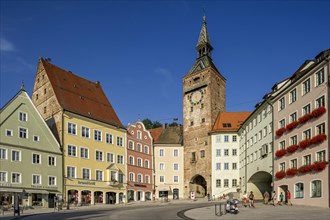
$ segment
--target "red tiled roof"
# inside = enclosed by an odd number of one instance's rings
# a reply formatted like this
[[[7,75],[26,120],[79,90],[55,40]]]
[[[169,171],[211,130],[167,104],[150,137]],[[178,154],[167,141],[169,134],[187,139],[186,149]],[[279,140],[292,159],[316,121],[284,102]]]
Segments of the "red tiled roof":
[[[116,126],[123,128],[124,127],[106,96],[99,82],[92,82],[60,68],[40,58],[40,61],[44,67],[46,73],[49,79],[58,101],[61,107],[65,110],[90,118]]]
[[[159,128],[150,129],[149,131],[152,137],[154,142],[156,142],[158,139],[163,130],[163,127],[159,127]]]
[[[219,112],[218,116],[212,129],[212,132],[221,131],[237,131],[240,127],[243,122],[250,116],[251,112]]]

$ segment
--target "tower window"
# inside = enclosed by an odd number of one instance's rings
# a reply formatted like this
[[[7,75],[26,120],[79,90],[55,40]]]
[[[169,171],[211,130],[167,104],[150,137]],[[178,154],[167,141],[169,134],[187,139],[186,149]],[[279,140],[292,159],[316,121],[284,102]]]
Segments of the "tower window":
[[[205,118],[202,118],[202,121],[200,122],[205,123]]]
[[[194,122],[192,121],[190,121],[190,126],[193,126],[194,124]]]
[[[193,108],[192,106],[190,111],[193,112]]]
[[[200,81],[200,77],[197,77],[193,79],[194,81],[194,83],[196,83]]]

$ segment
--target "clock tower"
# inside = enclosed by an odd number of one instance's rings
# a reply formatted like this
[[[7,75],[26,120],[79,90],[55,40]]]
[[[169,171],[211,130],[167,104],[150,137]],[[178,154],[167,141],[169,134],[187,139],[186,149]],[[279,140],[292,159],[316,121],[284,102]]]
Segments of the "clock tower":
[[[205,16],[204,15],[202,26],[196,47],[197,53],[197,58],[194,64],[188,72],[183,78],[183,125],[184,155],[184,180],[185,198],[188,198],[193,191],[195,197],[203,197],[208,194],[212,195],[211,188],[212,173],[211,168],[212,157],[211,146],[211,137],[209,134],[215,121],[217,116],[220,111],[225,111],[226,93],[226,80],[217,69],[212,60],[211,55],[213,49],[208,35]]]

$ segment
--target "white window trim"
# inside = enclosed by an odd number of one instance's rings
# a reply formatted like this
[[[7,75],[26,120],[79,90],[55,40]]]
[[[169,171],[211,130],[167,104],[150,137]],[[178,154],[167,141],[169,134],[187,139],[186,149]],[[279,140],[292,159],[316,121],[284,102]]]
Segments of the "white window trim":
[[[47,185],[50,186],[57,186],[57,177],[56,176],[48,175],[48,179],[47,177],[48,182]],[[49,185],[49,179],[50,177],[54,177],[54,185]]]
[[[104,172],[105,171],[96,169],[95,172],[95,180],[98,181],[104,181]],[[102,173],[101,180],[98,180],[97,177],[98,176],[97,173],[98,171]]]
[[[18,120],[22,122],[28,122],[28,113],[27,112],[19,111],[18,114]],[[20,113],[21,113],[25,114],[26,120],[25,121],[21,120],[20,119]]]
[[[32,174],[32,180],[31,178],[32,182],[31,185],[42,185],[42,178],[41,174]],[[40,178],[40,182],[38,183],[33,183],[33,176],[39,176]]]
[[[87,159],[86,160],[89,159],[90,159],[90,152],[88,147],[80,146],[80,151],[79,158],[83,159]],[[81,150],[83,149],[87,149],[88,155],[88,157],[87,158],[85,157],[81,157]],[[85,155],[85,152],[84,153]]]
[[[91,129],[89,127],[82,125],[81,128],[81,137],[83,138],[90,139],[91,135]],[[83,128],[87,128],[88,130],[88,137],[84,137],[83,134]]]
[[[28,134],[28,129],[24,127],[18,127],[18,138],[23,139],[28,139],[29,135]],[[21,128],[26,130],[26,138],[20,137],[20,130]]]
[[[5,158],[0,158],[0,160],[8,160],[8,148],[0,147],[1,151],[2,149],[5,150]]]
[[[47,160],[47,165],[51,167],[55,167],[57,163],[56,156],[50,155],[47,156],[48,162]],[[49,158],[52,157],[54,158],[54,165],[50,165],[49,162]]]
[[[0,182],[3,183],[8,183],[8,171],[0,170],[0,172],[5,173],[5,180],[3,181],[2,182],[0,178]]]
[[[32,164],[37,165],[41,165],[42,163],[42,155],[38,153],[32,152],[32,159],[31,157],[32,161]],[[39,155],[39,157],[40,163],[34,163],[33,161],[33,157],[34,153],[35,155]]]
[[[81,177],[83,180],[87,180],[83,177],[84,173],[84,169],[87,170],[89,170],[89,177],[86,179],[91,180],[91,169],[86,167],[82,167],[81,170]]]
[[[11,184],[22,184],[22,173],[16,172],[11,172]],[[20,176],[19,182],[13,182],[12,174],[19,174]]]
[[[13,135],[13,130],[11,129],[5,129],[5,136],[10,137],[14,136]],[[7,135],[8,130],[11,134],[12,135]]]
[[[77,178],[77,168],[78,167],[74,166],[67,165],[66,168],[65,173],[66,171],[66,178]],[[69,167],[74,168],[75,173],[74,171],[74,177],[68,177],[68,172],[67,172]]]
[[[102,162],[104,161],[104,152],[102,150],[96,149],[95,150],[95,161]],[[97,156],[97,152],[101,152],[102,153],[102,157],[101,160],[100,160],[96,158]]]
[[[12,149],[11,150],[11,162],[21,162],[22,156],[21,151],[20,150]],[[16,161],[12,160],[13,151],[17,151],[19,154],[19,160],[14,160]]]
[[[78,131],[77,126],[77,124],[71,122],[67,122],[67,134],[72,135],[77,135]],[[69,133],[69,124],[71,124],[75,125],[75,133],[73,134],[74,133]]]

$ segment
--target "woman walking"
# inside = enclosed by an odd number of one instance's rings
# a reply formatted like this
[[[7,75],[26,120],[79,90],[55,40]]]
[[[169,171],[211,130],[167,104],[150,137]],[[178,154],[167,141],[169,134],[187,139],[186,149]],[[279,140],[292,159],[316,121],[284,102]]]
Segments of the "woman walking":
[[[243,198],[243,203],[244,207],[247,207],[247,202],[248,196],[246,192],[247,191],[244,191]]]

